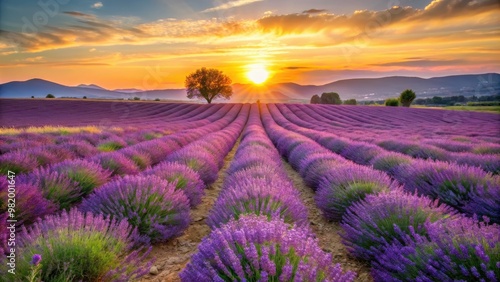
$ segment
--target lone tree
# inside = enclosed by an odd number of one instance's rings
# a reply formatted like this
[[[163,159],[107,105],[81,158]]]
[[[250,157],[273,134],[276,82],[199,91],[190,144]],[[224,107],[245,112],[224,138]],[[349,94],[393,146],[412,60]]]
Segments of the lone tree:
[[[310,104],[321,104],[321,98],[317,95],[315,95],[313,96],[312,97],[310,101]]]
[[[54,98],[56,97],[52,94],[48,94],[47,93],[46,98]]]
[[[321,103],[324,104],[330,104],[341,105],[342,103],[342,102],[338,93],[334,92],[325,92],[327,93],[322,93],[321,98]]]
[[[409,107],[416,97],[416,95],[414,91],[410,89],[407,89],[401,93],[399,99],[402,107]]]
[[[203,67],[188,75],[185,81],[185,85],[187,92],[187,97],[190,99],[196,98],[200,99],[204,99],[210,104],[214,98],[224,98],[229,99],[233,93],[231,85],[232,81],[229,77],[223,74],[223,72],[216,69],[207,68]]]

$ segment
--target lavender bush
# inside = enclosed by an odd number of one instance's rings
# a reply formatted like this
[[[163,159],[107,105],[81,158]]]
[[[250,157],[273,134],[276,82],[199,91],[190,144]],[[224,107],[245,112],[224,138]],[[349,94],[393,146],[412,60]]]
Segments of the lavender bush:
[[[341,235],[344,243],[352,254],[359,258],[367,260],[371,260],[381,252],[385,246],[396,241],[403,243],[403,238],[405,234],[410,234],[414,233],[422,235],[426,235],[427,231],[425,225],[427,221],[433,222],[441,219],[450,217],[454,215],[454,210],[445,205],[439,205],[438,202],[425,197],[420,197],[416,195],[408,194],[400,190],[394,190],[388,193],[382,193],[375,195],[369,195],[362,201],[356,202],[348,209],[343,218],[342,228],[345,232]]]
[[[162,242],[178,235],[188,227],[190,219],[189,210],[189,201],[183,192],[176,189],[175,185],[159,178],[154,176],[127,176],[110,182],[102,186],[82,202],[80,209],[86,212],[90,212],[103,215],[108,218],[116,220],[127,220],[129,224],[137,228],[139,233],[145,236],[143,240],[154,242]]]
[[[250,216],[245,216],[236,221],[232,221],[222,227],[213,231],[199,246],[198,252],[192,257],[191,261],[180,274],[181,281],[339,281],[346,282],[354,280],[355,274],[351,272],[343,272],[339,264],[332,265],[332,257],[320,249],[316,240],[304,229],[297,227],[292,227],[280,220],[268,221],[266,217]]]
[[[287,223],[302,226],[307,226],[309,222],[307,215],[307,210],[300,200],[298,191],[293,188],[289,183],[277,182],[270,182],[263,179],[255,179],[249,178],[244,181],[241,181],[234,186],[226,187],[220,195],[217,200],[207,219],[207,223],[212,229],[217,228],[232,219],[237,219],[244,215],[249,214],[263,215],[269,218],[281,218]]]
[[[106,220],[100,216],[86,215],[74,209],[59,215],[50,216],[38,221],[28,228],[23,227],[17,238],[16,277],[27,277],[31,274],[33,255],[38,254],[43,257],[40,276],[42,281],[128,281],[142,276],[148,272],[151,262],[147,262],[146,257],[150,251],[133,250],[133,239],[138,236],[136,231],[129,226],[126,221],[119,222]],[[7,278],[13,275],[6,272],[6,261],[5,257],[0,268],[1,276]]]
[[[185,165],[189,167],[198,173],[205,184],[205,185],[209,185],[213,183],[217,179],[218,173],[218,168],[217,164],[214,160],[213,156],[206,152],[197,151],[189,150],[182,150],[175,152],[168,157],[166,161],[171,162],[177,162]]]
[[[393,152],[389,152],[378,155],[371,160],[371,164],[374,169],[386,172],[388,175],[393,176],[395,172],[399,166],[405,164],[409,164],[413,161],[411,157],[399,153]]]
[[[138,166],[131,160],[127,158],[124,154],[117,152],[112,152],[110,153],[104,153],[96,156],[91,159],[92,162],[96,162],[100,164],[102,168],[109,170],[112,174],[112,176],[119,175],[121,176],[126,175],[135,174],[139,172]]]
[[[358,201],[363,200],[368,194],[376,194],[382,192],[386,192],[398,188],[398,185],[392,181],[386,174],[371,169],[367,167],[351,164],[353,165],[341,166],[333,168],[327,172],[320,182],[315,197],[316,204],[322,211],[324,216],[329,220],[336,221],[340,221],[349,206]]]
[[[87,195],[91,193],[95,188],[100,186],[107,182],[111,174],[111,172],[102,168],[99,164],[92,162],[84,160],[69,160],[57,164],[51,167],[50,169],[59,173],[63,175],[76,182],[80,188],[82,195]]]
[[[408,165],[399,166],[394,175],[396,179],[405,184],[405,189],[412,192],[416,191],[421,194],[429,196],[438,199],[443,202],[464,212],[463,206],[470,200],[470,193],[474,193],[479,190],[487,190],[497,189],[500,185],[500,178],[493,176],[477,167],[464,166],[442,162],[436,162],[416,161]]]
[[[145,171],[143,175],[153,175],[174,184],[177,190],[182,190],[189,200],[190,206],[194,207],[201,203],[201,198],[203,195],[205,186],[203,182],[197,173],[187,166],[182,164],[165,162],[157,165],[152,169]]]
[[[475,219],[462,217],[452,220],[440,221],[426,224],[427,236],[423,236],[416,234],[407,237],[403,246],[399,244],[393,244],[387,247],[384,253],[379,255],[373,263],[373,275],[376,281],[492,281],[500,281],[500,226],[479,222]]]

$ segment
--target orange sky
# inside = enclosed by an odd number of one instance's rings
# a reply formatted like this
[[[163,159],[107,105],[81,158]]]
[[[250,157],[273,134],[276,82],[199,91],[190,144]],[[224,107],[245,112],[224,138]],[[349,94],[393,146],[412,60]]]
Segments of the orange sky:
[[[286,13],[277,8],[254,15],[241,16],[242,11],[265,3],[257,0],[238,0],[234,1],[219,1],[212,8],[200,7],[198,12],[193,8],[185,18],[148,18],[131,15],[113,15],[112,11],[100,13],[108,4],[104,1],[96,3],[88,10],[76,7],[59,7],[58,12],[44,25],[37,26],[36,32],[23,30],[23,25],[10,19],[2,21],[2,31],[0,35],[0,82],[41,78],[68,85],[93,83],[109,89],[122,88],[155,89],[183,87],[185,75],[202,66],[221,69],[237,83],[248,83],[247,73],[250,65],[261,64],[271,73],[268,83],[293,82],[304,84],[320,84],[351,77],[378,77],[390,75],[409,75],[425,77],[464,73],[498,72],[500,64],[500,8],[498,0],[465,1],[436,0],[418,7],[396,7],[374,10],[367,9],[338,14],[330,9],[312,9]],[[2,10],[15,9],[6,3],[2,2]]]

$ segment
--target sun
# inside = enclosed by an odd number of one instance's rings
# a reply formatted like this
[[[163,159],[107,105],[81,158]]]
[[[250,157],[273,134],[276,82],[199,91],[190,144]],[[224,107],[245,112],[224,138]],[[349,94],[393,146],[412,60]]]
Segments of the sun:
[[[253,64],[255,65],[251,65],[247,68],[249,69],[247,73],[246,74],[249,80],[250,80],[255,84],[261,84],[265,82],[268,78],[269,76],[269,72],[265,67],[263,64]]]

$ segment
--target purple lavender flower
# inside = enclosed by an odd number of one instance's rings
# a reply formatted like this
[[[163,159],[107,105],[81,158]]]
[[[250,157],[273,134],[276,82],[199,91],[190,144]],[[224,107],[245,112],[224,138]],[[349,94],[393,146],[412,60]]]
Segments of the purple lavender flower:
[[[438,279],[442,281],[499,281],[500,274],[500,226],[479,222],[475,219],[462,216],[451,220],[441,220],[434,223],[426,222],[427,236],[415,234],[406,238],[404,245],[394,243],[386,247],[384,253],[376,257],[373,263],[373,274],[376,281],[399,281],[403,280],[420,281],[434,281]]]
[[[68,212],[64,211],[59,215],[48,216],[27,228],[23,226],[16,239],[16,274],[20,277],[26,277],[32,272],[32,266],[38,264],[43,256],[41,267],[41,280],[46,281],[61,280],[70,277],[76,281],[126,281],[140,277],[147,273],[152,262],[145,259],[151,250],[143,249],[133,250],[135,240],[138,236],[137,231],[131,228],[125,220],[121,222],[106,220],[101,217],[90,214],[85,214],[73,209]],[[5,267],[0,267],[0,275],[5,278],[7,274]],[[5,256],[1,265],[7,265]]]
[[[139,170],[138,166],[131,160],[121,153],[117,152],[112,152],[108,153],[102,153],[93,157],[91,160],[92,162],[96,162],[100,164],[102,168],[112,171],[112,175],[119,175],[124,176],[122,175],[138,174]]]
[[[45,199],[46,199],[54,203],[58,209],[66,209],[70,207],[74,204],[80,201],[83,193],[77,182],[73,181],[68,175],[54,171],[49,168],[40,168],[27,175],[22,175],[18,177],[18,183],[21,184],[37,187]]]
[[[185,165],[189,167],[199,174],[205,185],[209,185],[213,183],[217,179],[218,173],[218,168],[217,164],[214,160],[213,156],[206,152],[194,151],[187,147],[184,147],[187,149],[182,149],[170,155],[166,160],[168,162],[177,162]]]
[[[479,216],[481,218],[485,216],[488,217],[491,222],[495,223],[500,224],[500,185],[492,185],[486,189],[482,187],[480,187],[474,191],[470,192],[469,197],[470,200],[467,202],[463,208],[466,214]]]
[[[416,191],[421,194],[437,199],[464,212],[463,207],[470,199],[470,194],[481,189],[489,190],[500,185],[500,178],[496,178],[477,167],[462,166],[451,163],[439,162],[432,162],[419,160],[407,165],[399,166],[394,175],[397,180],[405,184],[405,189],[411,192]]]
[[[371,160],[384,151],[384,150],[377,146],[366,143],[360,142],[352,142],[344,148],[340,154],[344,157],[356,163],[360,164],[365,165],[369,164]]]
[[[413,160],[412,158],[406,155],[394,152],[387,152],[379,155],[375,157],[371,160],[371,164],[372,164],[374,169],[386,172],[388,175],[393,176],[398,167],[399,166],[405,164],[410,164]]]
[[[393,182],[386,174],[371,169],[363,166],[352,164],[353,165],[340,166],[334,167],[325,173],[319,184],[315,198],[316,204],[322,211],[324,216],[329,220],[336,221],[340,221],[349,206],[356,202],[364,199],[369,194],[376,194],[381,192],[385,192],[399,188],[398,184]]]
[[[269,220],[265,217],[252,215],[243,217],[236,221],[232,221],[220,228],[213,230],[211,234],[202,241],[197,252],[180,275],[181,281],[232,281],[236,280],[257,281],[268,280],[277,281],[280,277],[279,273],[290,281],[294,281],[300,277],[306,277],[313,278],[312,281],[352,281],[356,275],[351,272],[343,272],[339,264],[332,266],[332,259],[330,254],[326,253],[320,249],[316,240],[312,238],[308,231],[299,227],[291,227],[279,219]]]
[[[143,175],[153,175],[174,184],[177,190],[181,190],[188,197],[191,207],[194,207],[201,203],[201,198],[203,195],[205,186],[199,175],[193,170],[187,166],[179,163],[173,163],[165,162],[159,164],[152,169],[145,171]]]
[[[77,183],[80,188],[83,195],[87,195],[91,193],[95,188],[100,186],[107,182],[111,174],[111,171],[105,170],[97,163],[84,160],[70,160],[59,163],[51,167],[50,169],[66,176]]]
[[[42,258],[43,257],[39,254],[34,254],[36,255],[33,255],[31,263],[32,265],[36,266],[41,262]]]
[[[137,227],[140,234],[148,237],[151,242],[162,242],[178,235],[188,227],[190,218],[189,213],[189,200],[182,191],[176,189],[175,184],[166,181],[154,176],[126,176],[120,179],[117,179],[102,186],[82,202],[80,209],[86,212],[90,212],[103,215],[112,219],[121,220],[126,219],[132,226]]]
[[[33,170],[39,166],[39,164],[35,156],[28,154],[23,153],[25,152],[19,151],[8,153],[0,156],[0,173],[6,176],[8,171],[12,171],[17,174],[22,173],[27,173]]]
[[[213,229],[218,227],[232,219],[237,219],[243,215],[248,214],[264,215],[271,219],[277,217],[283,218],[285,222],[302,226],[307,226],[309,222],[307,215],[307,210],[300,200],[298,191],[289,183],[277,182],[269,182],[263,179],[255,179],[250,178],[241,181],[234,186],[226,187],[221,193],[207,219],[207,224]]]
[[[146,169],[152,165],[152,161],[149,155],[145,152],[132,147],[128,147],[120,151],[120,153],[124,154],[125,156],[131,160],[137,165],[140,170],[142,170]]]
[[[179,149],[180,147],[175,141],[171,140],[164,140],[164,138],[159,138],[161,139],[157,139],[145,142],[140,143],[134,146],[133,148],[139,151],[144,152],[150,157],[151,161],[151,165],[154,165],[164,160],[170,153],[175,151]]]
[[[342,225],[344,232],[342,235],[343,241],[351,253],[357,257],[367,260],[371,260],[381,252],[386,245],[396,241],[402,242],[405,235],[414,233],[424,235],[427,233],[424,223],[428,221],[433,222],[440,219],[449,217],[454,215],[454,210],[444,205],[439,205],[438,202],[425,197],[405,193],[399,189],[386,193],[382,193],[374,195],[367,195],[364,200],[354,203],[347,211],[344,215]]]

